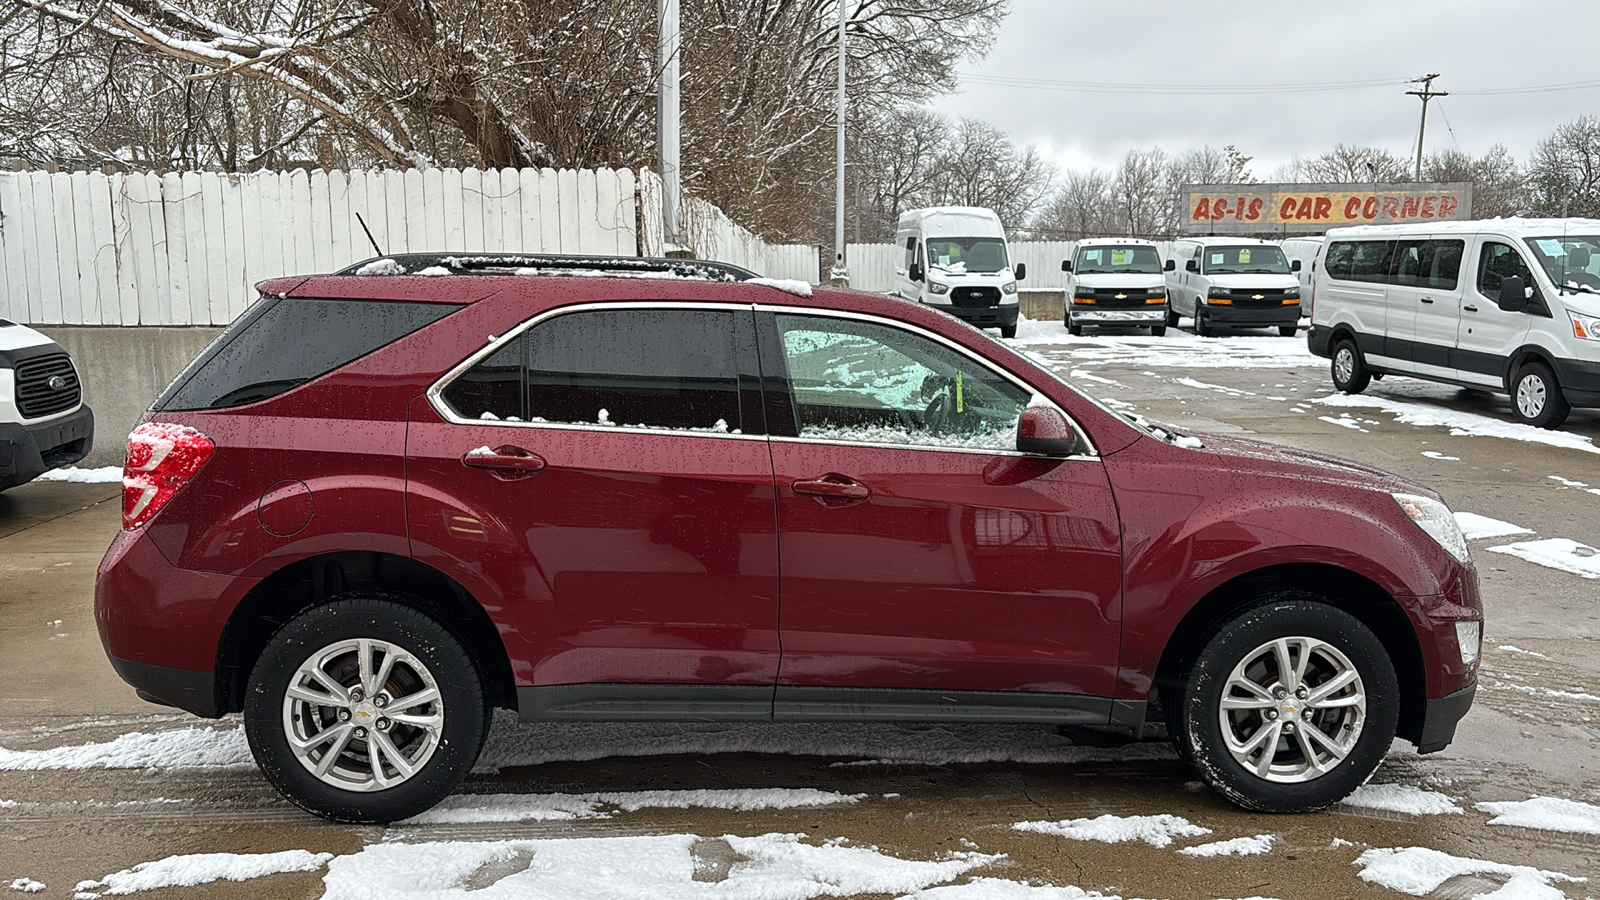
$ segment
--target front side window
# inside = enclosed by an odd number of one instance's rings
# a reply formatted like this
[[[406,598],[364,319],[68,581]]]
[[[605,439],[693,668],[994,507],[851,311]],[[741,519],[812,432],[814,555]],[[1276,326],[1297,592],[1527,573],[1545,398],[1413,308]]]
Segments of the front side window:
[[[1094,247],[1084,248],[1079,251],[1079,259],[1076,269],[1079,274],[1147,274],[1158,275],[1162,273],[1160,257],[1155,248],[1135,246],[1131,247]]]
[[[1017,419],[1033,395],[999,374],[938,342],[896,328],[848,319],[780,314],[775,317],[800,437],[824,440],[992,450],[1015,450]]]
[[[1479,292],[1488,297],[1498,298],[1501,284],[1505,278],[1514,276],[1522,278],[1524,286],[1535,286],[1530,269],[1516,249],[1508,244],[1486,241],[1480,255],[1477,284]]]
[[[955,237],[951,238],[931,238],[926,241],[929,265],[951,271],[981,273],[995,273],[1009,266],[1004,239],[994,237]]]
[[[1529,238],[1527,242],[1536,260],[1545,270],[1553,283],[1565,289],[1576,288],[1600,289],[1600,235],[1564,235]]]
[[[622,309],[575,312],[541,322],[473,367],[445,388],[441,397],[461,418],[724,433],[741,433],[735,316],[732,311]]]
[[[1205,260],[1205,272],[1209,275],[1234,274],[1290,274],[1288,264],[1282,252],[1278,247],[1270,245],[1253,245],[1249,246],[1210,246],[1203,249],[1202,254]]]
[[[915,264],[916,258],[915,252],[916,250],[916,238],[913,236],[906,239],[905,250],[905,265],[908,270]]]

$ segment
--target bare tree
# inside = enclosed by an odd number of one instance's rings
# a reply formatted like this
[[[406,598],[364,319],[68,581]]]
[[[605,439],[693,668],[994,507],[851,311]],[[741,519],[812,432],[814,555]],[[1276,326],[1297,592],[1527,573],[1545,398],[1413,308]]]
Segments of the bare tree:
[[[1410,181],[1413,173],[1410,164],[1386,150],[1379,148],[1353,146],[1340,143],[1332,150],[1311,158],[1297,158],[1274,174],[1275,180],[1341,184],[1380,183]]]
[[[1163,235],[1170,232],[1174,215],[1173,201],[1174,189],[1169,179],[1168,157],[1160,147],[1154,147],[1148,150],[1131,149],[1116,170],[1112,191],[1122,233],[1137,236]]]
[[[1527,183],[1530,203],[1535,212],[1555,216],[1600,216],[1600,118],[1590,115],[1580,117],[1557,128],[1553,134],[1535,147],[1528,166]]]
[[[1112,192],[1113,176],[1098,169],[1066,172],[1063,185],[1032,224],[1031,229],[1043,239],[1071,240],[1122,233]]]
[[[1528,208],[1526,175],[1504,146],[1496,144],[1481,158],[1459,150],[1450,150],[1432,155],[1425,162],[1423,170],[1424,179],[1433,182],[1471,182],[1473,186],[1473,215],[1479,217],[1510,216]]]
[[[1033,146],[1017,149],[1002,131],[990,124],[972,118],[963,118],[958,122],[952,139],[936,161],[932,202],[986,207],[994,210],[1007,228],[1021,228],[1053,186],[1054,171]]]

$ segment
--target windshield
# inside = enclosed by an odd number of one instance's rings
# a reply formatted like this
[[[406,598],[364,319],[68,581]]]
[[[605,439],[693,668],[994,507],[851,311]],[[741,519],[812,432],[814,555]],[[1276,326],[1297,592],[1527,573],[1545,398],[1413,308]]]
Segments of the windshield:
[[[1005,241],[1001,238],[989,237],[928,238],[927,249],[930,268],[940,268],[956,272],[994,273],[1009,267]]]
[[[1205,261],[1204,270],[1206,274],[1291,274],[1283,253],[1278,247],[1267,245],[1250,246],[1219,246],[1205,247],[1201,253]]]
[[[1079,252],[1076,268],[1078,274],[1145,274],[1158,275],[1162,273],[1160,257],[1155,248],[1139,246],[1125,247],[1102,247],[1081,248]]]
[[[1600,290],[1600,235],[1566,235],[1528,238],[1527,244],[1554,284],[1563,288]]]

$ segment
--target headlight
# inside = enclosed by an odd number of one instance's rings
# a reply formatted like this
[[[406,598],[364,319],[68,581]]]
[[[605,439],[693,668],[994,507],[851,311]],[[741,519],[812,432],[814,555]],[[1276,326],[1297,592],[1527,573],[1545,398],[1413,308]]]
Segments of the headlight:
[[[1212,287],[1208,289],[1208,296],[1215,297],[1227,297],[1231,296],[1232,292],[1230,289],[1222,287]]]
[[[1480,652],[1482,632],[1482,621],[1472,621],[1459,621],[1455,623],[1455,628],[1460,656],[1463,664],[1469,666],[1473,665],[1478,659]]]
[[[1408,517],[1450,554],[1463,563],[1470,562],[1466,540],[1452,513],[1444,503],[1427,497],[1403,493],[1391,493]]]
[[[1571,317],[1575,338],[1600,341],[1600,318],[1580,314],[1569,310],[1569,316]]]
[[[1285,299],[1299,299],[1301,295],[1299,288],[1290,288],[1283,295]]]
[[[1009,282],[1002,285],[1001,289],[1003,294],[1012,295],[1017,293],[1017,285],[1015,281]]]
[[[950,289],[949,285],[936,282],[930,280],[928,283],[928,291],[933,294],[938,295],[942,295],[948,293]]]

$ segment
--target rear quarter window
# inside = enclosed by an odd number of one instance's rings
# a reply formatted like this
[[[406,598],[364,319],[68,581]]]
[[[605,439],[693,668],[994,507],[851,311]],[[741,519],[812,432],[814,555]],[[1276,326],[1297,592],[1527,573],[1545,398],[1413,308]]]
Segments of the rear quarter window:
[[[357,360],[460,309],[459,305],[361,300],[295,299],[271,297],[260,300],[235,321],[168,386],[151,408],[159,412],[237,407],[271,398]]]

